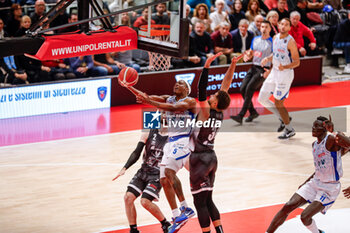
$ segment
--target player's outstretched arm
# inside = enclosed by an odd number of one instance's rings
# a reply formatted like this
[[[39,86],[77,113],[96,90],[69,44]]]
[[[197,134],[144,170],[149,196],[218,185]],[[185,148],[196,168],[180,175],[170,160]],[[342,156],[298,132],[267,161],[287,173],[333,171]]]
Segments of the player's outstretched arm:
[[[227,92],[231,84],[233,76],[235,70],[236,64],[244,55],[244,53],[236,57],[232,58],[231,63],[229,67],[221,84],[221,86],[220,90]]]
[[[165,102],[168,97],[169,99],[169,95],[160,95],[162,96],[154,95],[150,95],[149,97],[153,100],[160,102]],[[139,95],[141,95],[145,93],[141,91],[131,86],[132,87],[124,86],[125,87],[129,90],[137,97]]]
[[[141,136],[141,138],[137,145],[137,146],[133,152],[131,154],[128,160],[124,166],[119,172],[115,178],[111,181],[117,180],[116,179],[125,174],[126,170],[130,167],[135,163],[136,163],[139,158],[147,140],[148,134],[150,133],[143,133]]]
[[[222,52],[216,54],[211,56],[207,59],[202,71],[198,84],[198,95],[199,105],[201,110],[198,115],[198,120],[204,121],[208,119],[210,114],[210,107],[207,101],[207,91],[206,93],[208,82],[208,78],[209,68],[211,64],[218,56],[222,55]]]
[[[343,190],[344,196],[349,199],[350,199],[350,185],[349,187]]]
[[[154,100],[149,96],[145,93],[143,93],[137,96],[137,102],[142,103],[146,103],[158,108],[162,110],[176,112],[174,111],[179,111],[194,110],[196,107],[196,103],[195,99],[191,98],[188,98],[183,101],[176,103],[175,104],[162,102],[155,100]]]

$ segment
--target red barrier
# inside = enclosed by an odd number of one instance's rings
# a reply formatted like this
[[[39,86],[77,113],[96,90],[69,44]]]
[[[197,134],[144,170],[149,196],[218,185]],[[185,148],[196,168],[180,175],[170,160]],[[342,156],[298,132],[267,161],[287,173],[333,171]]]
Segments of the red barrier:
[[[198,81],[202,68],[198,68],[186,69],[161,72],[144,73],[139,74],[139,80],[135,87],[149,94],[161,95],[166,94],[173,94],[173,87],[177,79],[185,79],[191,83],[192,92],[190,96],[197,97],[197,87]],[[292,86],[317,85],[321,85],[322,77],[322,57],[312,57],[308,58],[302,58],[300,65],[295,71],[294,80]],[[117,81],[117,78],[113,78],[112,81],[111,106],[126,105],[135,103],[135,97],[127,89],[120,86]],[[220,85],[228,66],[219,66],[217,67],[212,67],[209,72],[208,87],[208,94],[212,94],[220,89]],[[246,64],[238,64],[235,71],[229,93],[238,93],[243,80],[252,63]]]
[[[45,41],[34,57],[40,60],[51,60],[72,57],[82,56],[94,54],[98,54],[112,52],[130,50],[137,49],[137,34],[135,30],[125,26],[120,26],[122,27],[116,28],[116,32],[96,31],[88,35],[84,33],[76,33],[57,35],[45,36]]]

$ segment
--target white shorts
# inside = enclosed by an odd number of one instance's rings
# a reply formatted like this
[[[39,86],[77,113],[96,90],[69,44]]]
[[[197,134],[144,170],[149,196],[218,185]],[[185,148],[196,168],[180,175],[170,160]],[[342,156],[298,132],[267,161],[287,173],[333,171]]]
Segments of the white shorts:
[[[321,211],[324,215],[326,212],[332,205],[335,201],[339,194],[341,189],[341,185],[340,182],[330,183],[326,183],[322,182],[319,180],[312,178],[312,179],[300,188],[296,193],[298,194],[310,203],[314,202],[312,201],[317,201],[321,203],[325,208]]]
[[[274,68],[273,67],[271,72],[264,82],[260,90],[260,92],[267,92],[273,94],[274,98],[278,100],[282,100],[287,98],[288,97],[290,88],[294,78],[294,70],[292,69],[288,69],[281,71]]]
[[[173,170],[177,172],[183,167],[184,167],[188,160],[190,153],[191,153],[189,147],[189,136],[185,136],[180,138],[176,140],[172,140],[171,136],[169,139],[169,142],[166,143],[164,147],[164,152],[162,160],[160,164],[160,178],[166,177],[165,176],[164,172],[166,167]]]

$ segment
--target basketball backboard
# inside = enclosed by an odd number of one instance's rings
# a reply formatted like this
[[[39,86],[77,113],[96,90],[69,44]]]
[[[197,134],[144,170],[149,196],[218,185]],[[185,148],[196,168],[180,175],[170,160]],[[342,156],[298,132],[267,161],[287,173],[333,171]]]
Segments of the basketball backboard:
[[[189,39],[189,21],[186,17],[186,0],[174,0],[165,2],[166,10],[163,14],[170,19],[168,23],[161,22],[156,23],[153,21],[157,14],[156,5],[147,7],[148,11],[147,23],[141,26],[137,26],[134,24],[138,17],[142,16],[144,8],[137,11],[138,15],[136,17],[134,12],[128,12],[132,23],[131,27],[133,27],[138,33],[138,48],[147,51],[165,54],[170,56],[179,57],[183,57],[188,55]],[[140,6],[147,3],[157,2],[153,0],[134,0],[130,7]]]

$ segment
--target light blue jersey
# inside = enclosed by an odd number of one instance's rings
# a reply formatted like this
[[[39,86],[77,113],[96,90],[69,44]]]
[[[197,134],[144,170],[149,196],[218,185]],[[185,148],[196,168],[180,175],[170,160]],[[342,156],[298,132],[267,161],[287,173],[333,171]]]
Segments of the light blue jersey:
[[[255,36],[251,44],[251,48],[253,51],[253,64],[257,66],[260,66],[263,58],[270,56],[273,50],[273,42],[271,37],[264,39],[263,40],[261,36]],[[267,62],[266,66],[271,67],[271,62]]]

